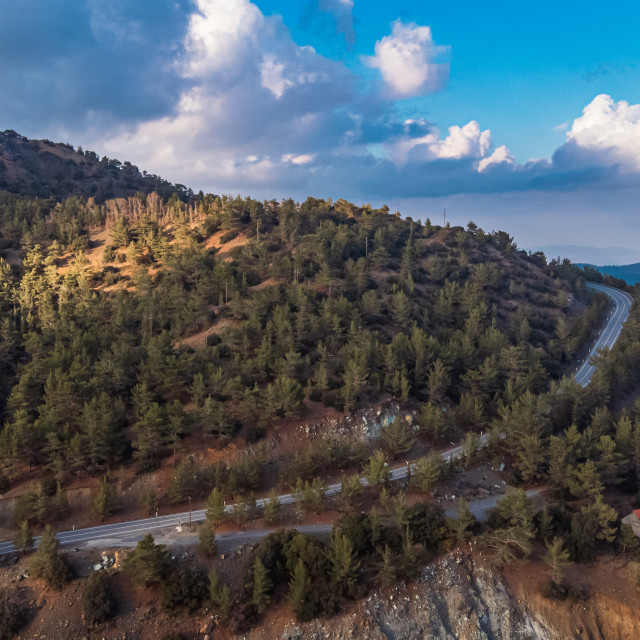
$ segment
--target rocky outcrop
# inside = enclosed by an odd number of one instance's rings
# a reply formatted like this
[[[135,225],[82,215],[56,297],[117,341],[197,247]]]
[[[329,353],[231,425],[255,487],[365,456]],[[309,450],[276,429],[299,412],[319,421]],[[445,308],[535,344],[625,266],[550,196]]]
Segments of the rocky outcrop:
[[[513,595],[499,573],[484,563],[477,564],[468,553],[452,553],[425,568],[416,583],[406,587],[397,587],[393,590],[376,592],[350,610],[332,619],[297,625],[290,625],[278,636],[284,640],[424,640],[512,640],[528,638],[538,640],[557,640],[557,636],[535,617]],[[265,630],[257,631],[245,637],[256,640],[274,636]]]

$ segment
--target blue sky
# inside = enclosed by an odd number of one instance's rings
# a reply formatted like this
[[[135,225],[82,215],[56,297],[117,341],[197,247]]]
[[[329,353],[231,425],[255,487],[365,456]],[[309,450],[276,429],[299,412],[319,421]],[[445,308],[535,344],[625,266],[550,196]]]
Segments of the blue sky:
[[[27,136],[63,140],[136,164],[171,180],[216,193],[239,192],[261,198],[345,197],[356,202],[388,203],[413,216],[439,218],[444,207],[455,224],[474,219],[486,228],[505,228],[525,247],[560,245],[617,246],[640,252],[637,203],[640,199],[640,4],[631,2],[512,2],[323,0],[0,0],[0,129],[14,129]]]

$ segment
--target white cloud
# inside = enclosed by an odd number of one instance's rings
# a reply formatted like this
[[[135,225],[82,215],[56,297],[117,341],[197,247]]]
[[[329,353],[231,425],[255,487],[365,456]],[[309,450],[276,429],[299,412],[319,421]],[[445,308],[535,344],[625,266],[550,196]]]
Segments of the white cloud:
[[[263,61],[260,68],[261,76],[261,83],[263,87],[268,89],[273,93],[276,98],[281,98],[287,88],[294,86],[294,82],[290,79],[284,77],[285,66],[283,62],[278,61],[272,56],[266,56]]]
[[[511,165],[515,164],[515,160],[508,149],[504,144],[495,149],[493,153],[489,156],[481,159],[478,164],[478,172],[484,172],[491,166],[503,164]]]
[[[447,136],[441,140],[438,130],[434,129],[426,135],[417,137],[406,136],[388,145],[390,158],[397,164],[402,165],[410,161],[414,162],[418,160],[426,161],[438,159],[473,159],[481,161],[482,169],[487,165],[506,160],[499,160],[503,152],[498,149],[492,154],[491,159],[486,156],[491,147],[491,130],[481,130],[477,121],[473,120],[462,127],[454,126],[449,127]],[[405,130],[414,125],[427,126],[425,121],[406,120],[405,125]],[[508,157],[509,151],[504,147]]]
[[[296,165],[303,165],[311,163],[314,159],[314,154],[304,154],[298,155],[290,154],[286,154],[281,157],[284,162],[290,162]]]
[[[265,20],[257,6],[247,0],[196,0],[197,10],[191,16],[185,45],[187,56],[184,71],[186,76],[200,79],[213,74],[219,75],[221,71],[240,71],[239,61],[250,59],[254,51],[257,35],[264,26]]]
[[[407,98],[437,92],[443,88],[449,78],[449,64],[436,62],[439,56],[448,51],[448,47],[436,45],[433,40],[430,27],[411,24],[404,25],[399,19],[393,25],[392,34],[384,37],[375,44],[375,56],[365,58],[365,62],[371,67],[379,69],[390,94],[397,98]]]
[[[591,103],[584,108],[583,115],[576,119],[567,135],[567,141],[577,146],[582,152],[588,152],[590,160],[599,165],[619,165],[621,170],[628,172],[640,172],[640,104],[630,104],[625,101],[614,102],[610,95],[602,94],[595,97]]]

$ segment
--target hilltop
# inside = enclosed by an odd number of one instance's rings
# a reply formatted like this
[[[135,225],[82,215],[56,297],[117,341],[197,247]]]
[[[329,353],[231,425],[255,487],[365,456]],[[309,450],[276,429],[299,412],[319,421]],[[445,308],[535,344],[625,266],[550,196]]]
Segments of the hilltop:
[[[155,175],[148,174],[129,162],[122,162],[105,156],[101,158],[93,151],[85,151],[79,146],[76,150],[71,144],[55,143],[49,140],[35,140],[29,139],[11,130],[0,132],[0,192],[32,197],[62,199],[75,195],[94,198],[99,204],[109,198],[132,196],[137,192],[148,193],[155,191],[168,198],[174,191],[187,198],[189,192],[184,186],[172,184]]]

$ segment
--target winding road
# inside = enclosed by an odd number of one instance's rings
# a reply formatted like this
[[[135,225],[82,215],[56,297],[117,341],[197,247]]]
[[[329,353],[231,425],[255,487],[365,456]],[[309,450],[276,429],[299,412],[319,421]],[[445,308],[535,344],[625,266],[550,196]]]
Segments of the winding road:
[[[604,293],[610,297],[614,303],[614,308],[610,316],[606,325],[598,336],[593,346],[584,362],[578,369],[575,375],[575,379],[582,387],[586,387],[590,381],[596,368],[591,363],[591,358],[596,355],[600,349],[612,347],[618,339],[623,325],[626,321],[629,315],[633,302],[632,297],[627,293],[612,287],[596,283],[587,283],[587,287]]]
[[[62,545],[73,545],[87,547],[134,546],[135,542],[146,534],[187,524],[190,518],[193,523],[205,520],[205,510],[194,510],[180,513],[61,532],[57,535]],[[619,337],[622,326],[628,317],[633,300],[630,295],[617,289],[600,284],[588,283],[588,287],[604,292],[613,300],[615,307],[584,363],[579,367],[575,377],[576,381],[584,387],[588,385],[595,369],[589,360],[603,347],[612,347]],[[415,466],[405,464],[401,466],[390,468],[391,480],[400,480],[407,477],[408,470]],[[463,456],[464,451],[462,446],[458,446],[441,453],[443,460],[448,463]],[[256,536],[266,535],[267,532],[244,532],[224,534],[223,538],[250,539]],[[12,542],[0,543],[0,556],[16,552]],[[336,483],[328,486],[324,496],[329,497],[337,495],[341,489],[341,483]],[[284,505],[293,503],[297,499],[290,493],[279,496],[280,503]],[[486,446],[490,437],[486,434],[480,437],[479,446]],[[265,499],[258,499],[255,504],[259,509],[264,506]],[[364,477],[359,480],[365,487],[368,483]],[[234,505],[226,505],[226,511],[230,512]],[[35,538],[36,544],[40,538]]]

